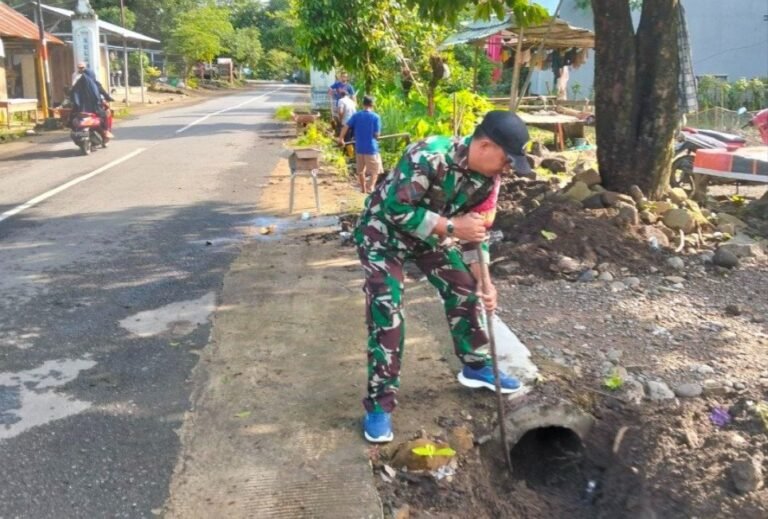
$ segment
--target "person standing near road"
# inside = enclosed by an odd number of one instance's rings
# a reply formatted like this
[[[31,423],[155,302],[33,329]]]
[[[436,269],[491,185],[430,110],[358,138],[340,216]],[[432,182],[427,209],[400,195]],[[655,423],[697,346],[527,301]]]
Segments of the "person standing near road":
[[[337,128],[341,127],[338,110],[338,102],[340,98],[340,90],[345,91],[352,100],[356,102],[356,93],[353,86],[349,82],[349,77],[346,72],[342,72],[339,76],[339,79],[332,84],[329,88],[328,93],[331,101],[332,117],[338,125]]]
[[[464,365],[457,379],[466,387],[495,389],[495,380],[490,358],[481,350],[489,343],[482,307],[492,312],[496,307],[496,291],[491,282],[485,294],[478,294],[481,274],[477,244],[481,244],[482,254],[487,255],[485,217],[472,209],[489,199],[493,200],[502,173],[513,170],[521,175],[529,175],[531,170],[524,152],[529,136],[525,123],[514,113],[506,111],[490,111],[472,135],[463,138],[431,137],[408,147],[399,162],[367,199],[354,234],[357,250],[365,276],[368,370],[367,394],[363,401],[366,413],[363,423],[364,437],[371,442],[387,442],[393,439],[391,415],[396,406],[404,341],[404,321],[403,306],[404,286],[403,263],[412,259],[438,290],[443,300],[456,354]],[[501,372],[499,376],[502,393],[512,393],[520,390],[522,384],[515,378]],[[468,244],[465,255],[455,240],[460,240]]]
[[[381,130],[381,117],[374,112],[374,99],[368,95],[363,97],[363,110],[354,113],[343,127],[338,140],[343,148],[347,133],[351,130],[354,134],[356,163],[356,170],[362,193],[371,193],[379,175],[383,171],[378,142]]]
[[[342,127],[347,124],[352,115],[358,110],[354,99],[348,95],[346,89],[339,89],[338,93],[339,99],[337,105],[340,120]]]

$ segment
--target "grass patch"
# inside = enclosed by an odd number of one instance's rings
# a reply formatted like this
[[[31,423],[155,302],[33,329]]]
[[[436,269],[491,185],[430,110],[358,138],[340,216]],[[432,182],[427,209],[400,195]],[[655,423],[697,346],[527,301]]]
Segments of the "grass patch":
[[[131,112],[129,108],[127,107],[121,107],[117,109],[113,109],[113,117],[116,119],[121,119],[129,116]]]
[[[27,131],[30,128],[22,128],[20,129],[4,129],[0,130],[0,143],[11,142],[19,139],[25,136]]]
[[[277,108],[274,115],[275,119],[282,121],[288,121],[292,120],[293,115],[294,111],[294,107],[290,105],[284,105]]]

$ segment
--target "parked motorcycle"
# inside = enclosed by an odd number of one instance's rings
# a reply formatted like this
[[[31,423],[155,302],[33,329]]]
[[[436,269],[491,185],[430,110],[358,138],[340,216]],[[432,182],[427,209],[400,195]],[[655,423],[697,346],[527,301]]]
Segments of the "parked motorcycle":
[[[674,151],[675,158],[672,164],[672,173],[670,179],[671,187],[678,187],[684,184],[690,184],[696,150],[702,149],[713,149],[734,150],[746,145],[746,139],[738,135],[717,131],[685,127],[679,132],[677,144]]]
[[[698,150],[703,149],[720,149],[731,151],[747,146],[747,140],[740,135],[699,128],[685,128],[681,130],[677,137],[678,142],[675,148],[675,158],[672,162],[672,173],[669,183],[674,187],[678,187],[684,184],[692,188],[691,179],[693,172],[693,160]],[[760,136],[764,144],[768,144],[768,109],[759,112],[741,127],[755,126],[760,132]],[[711,179],[712,182],[725,184],[733,182],[729,179]],[[739,117],[747,113],[747,109],[743,107],[736,112]]]
[[[72,113],[70,123],[71,131],[70,136],[73,141],[81,150],[84,155],[89,155],[93,149],[106,148],[109,142],[108,133],[103,129],[101,116],[97,113],[85,112]],[[111,118],[111,112],[108,106],[105,105],[105,113],[107,118]],[[111,126],[107,123],[107,127]]]

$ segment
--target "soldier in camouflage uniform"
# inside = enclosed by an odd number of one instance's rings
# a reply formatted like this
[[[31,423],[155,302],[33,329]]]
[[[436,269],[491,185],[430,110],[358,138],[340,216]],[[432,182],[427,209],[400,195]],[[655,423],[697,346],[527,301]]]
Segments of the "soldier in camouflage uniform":
[[[365,276],[364,291],[366,295],[368,336],[368,394],[363,403],[365,407],[364,434],[369,441],[383,442],[392,440],[391,413],[395,409],[404,340],[403,292],[404,288],[403,263],[412,259],[438,290],[443,302],[456,353],[464,366],[458,380],[465,386],[495,388],[489,357],[477,350],[488,343],[483,316],[483,303],[491,312],[496,306],[496,290],[491,286],[486,294],[478,295],[479,268],[476,245],[482,243],[483,254],[487,254],[484,218],[471,210],[488,199],[500,174],[511,169],[522,175],[531,171],[522,149],[529,139],[525,125],[515,114],[505,111],[493,111],[488,113],[473,135],[465,138],[432,137],[409,146],[397,166],[368,197],[354,235]],[[502,390],[508,393],[520,389],[517,379],[502,374],[500,378]]]

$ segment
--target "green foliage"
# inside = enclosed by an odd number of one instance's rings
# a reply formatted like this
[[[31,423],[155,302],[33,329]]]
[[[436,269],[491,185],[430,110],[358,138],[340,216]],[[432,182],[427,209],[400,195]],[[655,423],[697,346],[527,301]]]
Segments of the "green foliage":
[[[259,62],[263,54],[259,31],[256,27],[237,28],[225,39],[225,45],[227,50],[237,64],[244,66],[255,67]]]
[[[290,148],[309,147],[321,150],[322,154],[322,159],[324,166],[329,167],[335,171],[339,176],[346,176],[347,172],[347,162],[342,150],[330,136],[331,132],[330,126],[322,120],[319,120],[314,123],[308,125],[302,134],[289,144]]]
[[[743,207],[746,203],[746,199],[743,195],[735,194],[730,197],[731,202],[734,206],[739,207]]]
[[[257,69],[258,76],[263,79],[283,79],[292,72],[300,67],[299,60],[294,55],[279,49],[269,49],[259,62]]]
[[[150,59],[148,54],[143,53],[131,52],[128,57],[130,79],[132,84],[138,84],[140,77],[139,69],[140,63],[144,70],[144,78],[145,84],[150,84],[155,79],[160,76],[160,70],[150,65]],[[119,64],[120,70],[122,70],[122,64]]]
[[[471,133],[479,120],[486,112],[492,109],[492,105],[484,98],[466,90],[462,90],[453,94],[438,92],[435,98],[435,114],[432,118],[427,115],[427,102],[426,97],[412,90],[406,99],[400,92],[394,91],[377,95],[376,100],[376,112],[382,117],[382,135],[405,132],[410,133],[412,137],[418,139],[431,135],[453,135],[453,100],[455,95],[456,99],[458,126],[456,134],[463,135]]]
[[[624,382],[618,371],[614,371],[614,373],[603,381],[603,386],[611,391],[615,391],[619,389],[623,386]]]
[[[111,6],[98,9],[95,9],[100,20],[103,20],[122,27],[123,25],[121,18],[121,11],[119,5],[115,6]],[[136,25],[136,14],[126,7],[125,10],[125,28],[130,29],[134,29]]]
[[[341,148],[328,146],[323,151],[322,159],[326,166],[331,168],[339,177],[346,177],[348,164]]]
[[[452,50],[455,60],[459,65],[468,70],[473,72],[477,64],[477,83],[480,90],[491,84],[492,76],[495,65],[489,58],[485,52],[476,52],[476,46],[467,44],[453,46]],[[505,92],[509,92],[508,86]]]
[[[130,28],[139,32],[159,39],[164,42],[168,41],[178,18],[183,13],[200,6],[199,0],[130,0],[125,2],[126,6],[126,14],[130,10],[134,15],[133,20],[134,24],[129,23],[128,14],[126,16],[126,25]],[[99,15],[103,19],[121,26],[119,12],[120,0],[91,0],[90,3]],[[54,0],[47,3],[64,7],[72,10],[75,0]]]
[[[548,17],[547,9],[528,0],[406,0],[405,4],[410,8],[417,7],[420,17],[436,21],[454,23],[470,9],[473,13],[475,18],[487,20],[494,16],[499,19],[503,19],[508,9],[512,10],[516,19],[520,25],[525,26],[542,22]]]
[[[700,109],[704,110],[715,107],[719,107],[736,110],[743,106],[752,111],[761,110],[768,102],[768,78],[757,78],[749,79],[743,78],[731,83],[713,76],[703,76],[698,79],[697,94]]]
[[[235,1],[231,9],[231,21],[235,29],[253,27],[259,30],[262,47],[266,49],[279,49],[291,53],[295,51],[294,35],[298,22],[293,13],[290,0],[271,0],[265,4],[259,1],[247,0]]]
[[[313,63],[318,69],[327,71],[338,66],[350,71],[361,71],[369,81],[378,76],[378,65],[385,57],[381,43],[384,37],[382,23],[386,11],[390,6],[388,1],[362,0],[336,0],[331,4],[326,0],[295,0],[293,4],[295,13],[300,23],[296,38],[303,55]]]
[[[542,229],[540,232],[543,237],[548,241],[553,241],[559,236],[554,232],[553,232]]]
[[[305,146],[316,146],[318,147],[327,146],[333,143],[333,139],[327,135],[329,134],[326,124],[319,121],[308,125],[303,133],[294,141],[294,145],[298,147]]]
[[[211,62],[224,48],[225,42],[232,34],[234,30],[229,20],[229,13],[227,9],[210,6],[206,6],[188,11],[180,15],[171,36],[170,47],[171,51],[183,57],[188,66],[198,61]]]
[[[275,111],[275,119],[282,121],[291,121],[293,114],[293,107],[289,105],[279,106]]]
[[[191,89],[195,89],[199,88],[199,84],[200,82],[199,78],[198,78],[194,76],[189,76],[185,81],[186,87]]]

